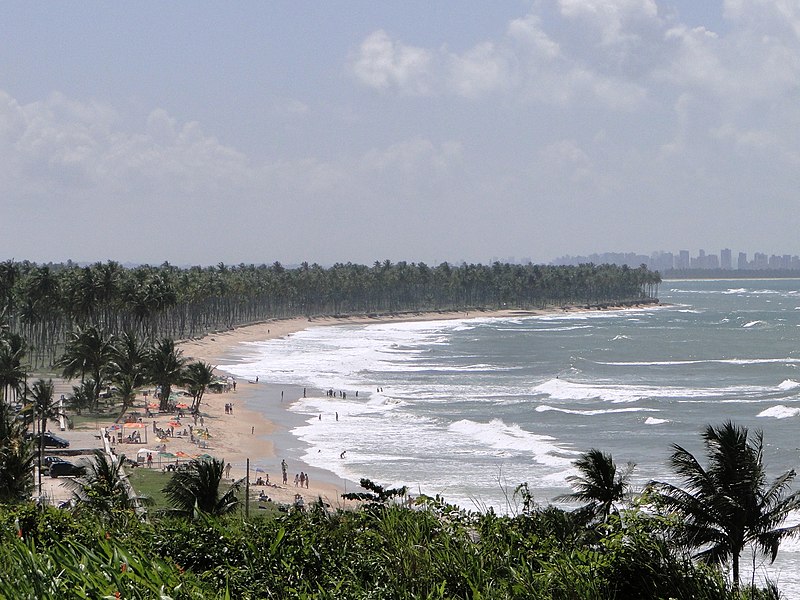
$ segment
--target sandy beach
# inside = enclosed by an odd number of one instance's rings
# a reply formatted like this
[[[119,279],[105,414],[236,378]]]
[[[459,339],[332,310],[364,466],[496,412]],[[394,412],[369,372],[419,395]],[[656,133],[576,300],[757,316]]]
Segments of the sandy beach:
[[[205,394],[202,409],[205,422],[211,433],[207,452],[232,464],[231,477],[237,479],[245,476],[247,459],[251,466],[251,482],[268,473],[271,483],[278,483],[279,487],[255,487],[250,490],[257,494],[262,490],[277,503],[291,503],[299,492],[307,503],[320,497],[334,508],[348,505],[341,497],[342,492],[360,489],[357,483],[336,478],[332,473],[311,467],[287,452],[292,442],[285,423],[281,423],[280,415],[286,416],[286,407],[279,404],[281,397],[286,405],[302,396],[303,388],[237,380],[236,390],[220,394]],[[208,335],[200,339],[180,342],[180,347],[185,357],[215,365],[235,359],[237,347],[242,343],[281,338],[308,328],[335,325],[438,320],[477,317],[501,317],[543,314],[548,311],[530,311],[506,310],[473,312],[453,311],[410,313],[394,315],[278,319]],[[308,489],[295,487],[294,476],[301,471],[309,475],[310,483]],[[288,464],[289,480],[286,486],[281,484],[280,462],[285,459]],[[271,412],[278,418],[271,420],[264,415],[263,398],[273,399]],[[275,438],[284,441],[281,456],[276,453]],[[227,403],[234,403],[233,415],[224,413]],[[257,411],[253,407],[257,401],[261,402]],[[322,389],[308,392],[322,394]],[[219,375],[228,375],[217,369]]]
[[[238,380],[234,389],[219,393],[207,392],[203,399],[200,416],[196,422],[187,414],[180,420],[177,414],[156,414],[146,417],[148,399],[152,403],[152,388],[148,396],[138,395],[131,412],[141,418],[140,426],[126,426],[123,430],[123,439],[136,430],[141,436],[141,442],[116,444],[116,453],[135,459],[140,449],[154,450],[152,468],[163,468],[174,459],[164,457],[155,452],[160,446],[182,461],[206,453],[231,464],[230,481],[246,478],[248,460],[250,468],[251,499],[263,492],[274,502],[285,504],[294,502],[296,494],[301,494],[306,504],[320,498],[332,507],[344,507],[348,505],[341,497],[342,493],[360,489],[356,482],[342,480],[326,470],[310,467],[299,459],[300,451],[291,434],[289,404],[303,395],[303,388],[259,382]],[[284,337],[308,328],[338,325],[441,320],[486,317],[510,317],[531,316],[584,309],[563,307],[545,310],[453,311],[407,313],[372,316],[327,317],[278,319],[207,335],[200,339],[181,341],[179,345],[184,357],[192,361],[201,360],[214,366],[239,359],[240,344]],[[189,424],[207,430],[208,437],[198,442],[187,436]],[[155,427],[165,429],[172,426],[176,435],[159,440],[154,433]],[[301,471],[309,476],[308,488],[295,487],[294,478]],[[288,482],[284,485],[281,479],[281,463],[284,459],[288,464]],[[58,500],[61,495],[52,481],[48,486],[54,499]],[[255,481],[268,475],[271,486],[256,486]],[[66,382],[58,382],[57,393],[69,391]],[[98,423],[99,427],[110,427],[114,422]],[[308,390],[309,394],[323,394],[323,390]],[[230,375],[218,369],[215,374],[222,376]],[[91,431],[95,438],[99,438],[98,432]]]

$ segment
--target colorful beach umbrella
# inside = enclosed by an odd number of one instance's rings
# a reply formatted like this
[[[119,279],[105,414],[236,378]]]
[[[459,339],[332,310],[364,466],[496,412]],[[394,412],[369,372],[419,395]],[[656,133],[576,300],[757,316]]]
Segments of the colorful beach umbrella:
[[[177,405],[176,403],[176,408],[181,409],[186,409],[188,408],[188,404],[184,403],[178,403]]]

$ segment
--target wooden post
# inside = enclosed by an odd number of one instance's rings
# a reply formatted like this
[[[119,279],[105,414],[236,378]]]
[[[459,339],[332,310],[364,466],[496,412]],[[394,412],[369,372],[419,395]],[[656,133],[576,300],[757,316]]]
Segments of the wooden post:
[[[245,499],[245,515],[249,520],[249,487],[250,483],[249,480],[250,460],[251,459],[247,458],[246,463],[246,470],[247,468],[245,483],[246,492]]]

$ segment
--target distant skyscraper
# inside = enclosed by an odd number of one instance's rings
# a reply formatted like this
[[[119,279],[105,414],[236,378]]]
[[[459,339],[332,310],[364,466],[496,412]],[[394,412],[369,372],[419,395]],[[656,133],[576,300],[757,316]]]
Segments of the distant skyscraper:
[[[748,269],[747,254],[744,252],[739,252],[738,256],[737,267],[740,270],[744,270]]]
[[[720,255],[720,265],[723,270],[732,270],[732,251],[727,248],[721,250]]]
[[[680,250],[676,265],[676,269],[688,269],[690,266],[690,256],[688,250]]]

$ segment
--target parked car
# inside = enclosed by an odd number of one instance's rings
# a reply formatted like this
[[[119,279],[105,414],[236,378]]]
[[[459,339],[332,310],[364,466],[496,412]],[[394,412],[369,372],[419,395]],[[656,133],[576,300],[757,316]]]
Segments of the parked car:
[[[67,448],[70,444],[68,440],[55,435],[50,432],[46,432],[43,434],[37,434],[29,433],[26,435],[27,439],[34,440],[38,446],[39,440],[39,436],[42,435],[44,442],[44,447]]]
[[[63,461],[52,462],[49,473],[51,477],[55,478],[61,476],[82,476],[85,472],[85,467],[80,465],[76,465],[70,462],[61,460]]]
[[[67,462],[63,458],[56,456],[45,456],[43,459],[43,465],[44,469],[49,469],[54,463],[59,462]]]

